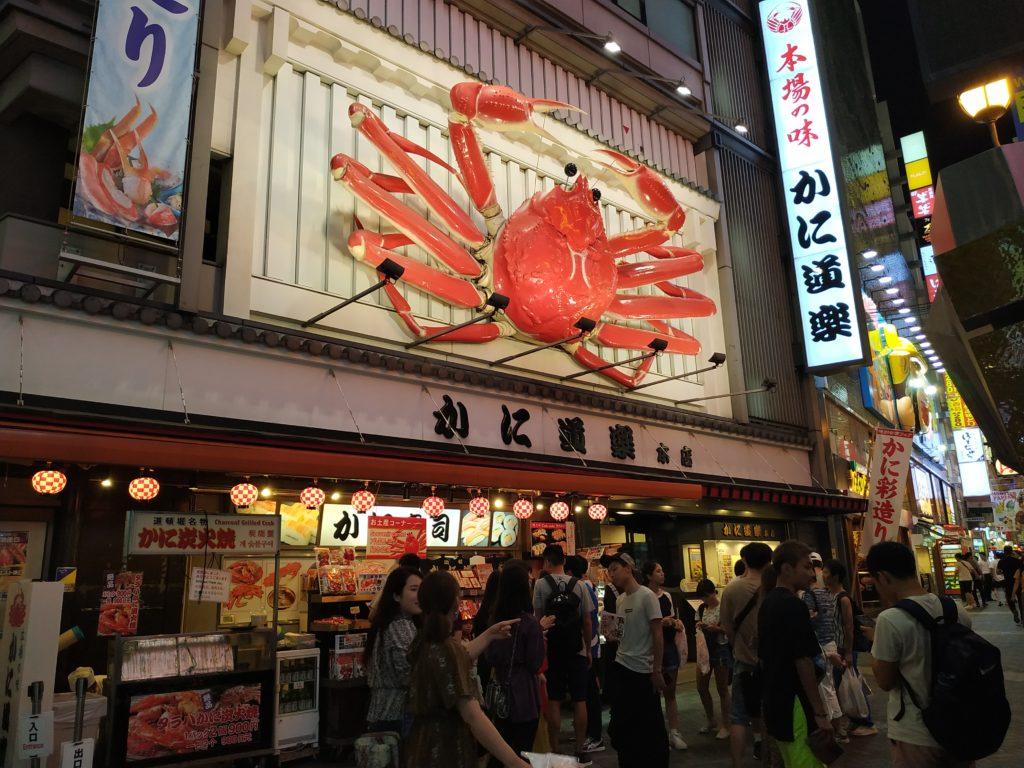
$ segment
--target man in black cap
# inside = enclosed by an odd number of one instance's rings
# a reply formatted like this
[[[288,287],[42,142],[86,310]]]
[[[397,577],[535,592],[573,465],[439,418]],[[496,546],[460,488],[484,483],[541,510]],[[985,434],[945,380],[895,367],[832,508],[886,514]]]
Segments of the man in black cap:
[[[620,768],[667,768],[669,761],[669,743],[661,705],[661,693],[665,687],[662,669],[663,640],[661,608],[653,592],[637,582],[634,559],[628,554],[621,552],[602,558],[602,563],[608,570],[610,579],[619,593],[617,600],[617,616],[622,628],[618,651],[608,674],[614,678],[615,694],[612,699],[609,732],[613,746],[617,752]]]

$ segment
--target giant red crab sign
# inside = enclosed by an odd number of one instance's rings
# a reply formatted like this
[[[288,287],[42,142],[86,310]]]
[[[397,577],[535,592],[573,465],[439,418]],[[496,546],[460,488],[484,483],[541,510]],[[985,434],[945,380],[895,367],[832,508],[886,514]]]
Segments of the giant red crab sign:
[[[506,220],[499,205],[476,130],[545,132],[531,120],[532,114],[576,107],[556,101],[529,98],[507,87],[465,82],[451,88],[450,138],[459,171],[426,149],[393,132],[365,104],[353,103],[348,110],[353,126],[381,152],[397,175],[374,172],[348,155],[338,154],[331,160],[332,176],[398,231],[384,234],[357,227],[347,242],[353,256],[376,268],[387,258],[404,268],[403,280],[457,307],[481,311],[494,293],[511,299],[503,315],[492,314],[491,322],[455,329],[439,338],[439,342],[485,343],[508,335],[543,345],[571,338],[561,346],[586,368],[595,369],[626,388],[636,386],[654,362],[651,354],[632,370],[613,367],[584,346],[576,324],[583,318],[598,322],[589,337],[605,347],[644,350],[655,341],[669,353],[697,355],[701,345],[695,338],[669,325],[668,319],[711,316],[716,310],[713,300],[669,281],[702,270],[704,261],[698,252],[664,244],[682,227],[685,217],[682,207],[655,173],[640,163],[612,150],[599,150],[593,162],[614,172],[653,222],[643,228],[608,236],[598,204],[600,193],[569,165],[570,183],[531,196]],[[486,232],[481,232],[468,215],[410,155],[419,155],[455,174],[484,220]],[[420,339],[443,331],[446,327],[421,325],[397,287],[386,282],[385,292],[409,332]],[[404,203],[401,194],[417,194],[444,230]],[[437,267],[395,252],[412,243],[423,249]],[[621,290],[654,284],[665,296],[626,295]],[[624,257],[644,252],[655,260],[620,264]],[[618,321],[644,321],[652,330],[635,327]]]

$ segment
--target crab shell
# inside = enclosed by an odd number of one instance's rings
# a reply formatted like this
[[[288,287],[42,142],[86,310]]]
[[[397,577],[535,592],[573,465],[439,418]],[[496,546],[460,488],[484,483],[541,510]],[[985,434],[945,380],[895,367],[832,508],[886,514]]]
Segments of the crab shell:
[[[494,257],[494,290],[514,299],[506,310],[507,317],[521,333],[545,344],[572,336],[574,324],[583,317],[597,318],[603,315],[613,300],[618,282],[614,258],[606,249],[607,240],[603,220],[586,178],[580,175],[570,189],[558,186],[547,192],[534,195],[516,210],[499,232]]]

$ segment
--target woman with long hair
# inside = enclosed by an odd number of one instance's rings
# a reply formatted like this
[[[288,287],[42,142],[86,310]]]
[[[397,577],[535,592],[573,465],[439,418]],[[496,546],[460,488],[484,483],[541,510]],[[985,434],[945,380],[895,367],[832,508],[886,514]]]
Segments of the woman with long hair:
[[[697,595],[702,601],[698,611],[698,621],[697,628],[704,633],[709,655],[710,667],[706,675],[698,669],[697,689],[707,717],[707,724],[700,733],[714,733],[716,738],[722,740],[730,737],[729,720],[731,709],[731,698],[730,685],[733,660],[730,646],[724,630],[720,623],[720,602],[715,584],[708,579],[702,579],[697,586]],[[710,691],[710,682],[713,675],[715,680],[721,707],[721,718],[719,726],[715,725],[713,701]]]
[[[373,614],[364,652],[364,658],[371,695],[367,717],[368,731],[402,731],[410,671],[408,653],[417,632],[417,622],[421,612],[418,601],[418,591],[423,578],[417,570],[401,567],[390,573],[385,583],[376,609]]]
[[[531,749],[538,726],[541,709],[541,699],[538,684],[538,676],[545,660],[545,649],[542,628],[533,613],[529,574],[525,567],[507,567],[502,570],[491,617],[491,623],[513,620],[519,620],[512,630],[512,638],[495,641],[488,647],[483,656],[492,672],[493,680],[484,679],[484,685],[493,684],[506,691],[509,701],[505,716],[491,711],[498,732],[518,755]],[[493,755],[490,761],[491,768],[499,768],[501,762]]]
[[[664,638],[662,660],[662,667],[665,683],[664,696],[669,742],[672,748],[678,750],[687,750],[687,743],[682,739],[679,729],[679,716],[676,698],[678,675],[682,660],[676,642],[677,633],[684,630],[684,625],[678,617],[671,597],[663,588],[666,578],[665,571],[657,561],[648,561],[642,566],[643,584],[650,589],[658,600],[663,616],[662,624]]]
[[[493,613],[497,599],[500,574],[497,570],[491,572],[486,580],[484,593],[476,615],[472,622],[472,636],[481,636],[493,622]],[[491,674],[491,666],[485,653],[477,659],[477,674],[482,684],[486,686]]]
[[[405,743],[404,768],[431,768],[442,765],[446,768],[476,768],[478,742],[506,768],[530,768],[507,744],[480,707],[477,685],[471,671],[471,660],[477,657],[495,640],[509,637],[518,620],[497,622],[465,646],[452,636],[454,619],[458,616],[459,585],[449,572],[438,571],[427,576],[420,585],[419,602],[422,613],[422,624],[409,652],[411,668],[407,711],[412,715],[412,726]]]

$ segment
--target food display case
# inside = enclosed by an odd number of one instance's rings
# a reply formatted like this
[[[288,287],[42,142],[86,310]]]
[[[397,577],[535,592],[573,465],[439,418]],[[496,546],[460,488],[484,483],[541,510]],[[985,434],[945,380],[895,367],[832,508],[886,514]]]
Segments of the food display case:
[[[963,550],[959,543],[944,542],[937,545],[941,577],[944,594],[949,595],[956,595],[960,593],[957,569],[957,562],[955,556]]]
[[[253,758],[273,754],[274,678],[274,635],[271,629],[231,633],[219,632],[137,637],[117,636],[111,644],[108,680],[112,722],[107,764],[145,767],[215,759]]]
[[[276,746],[278,750],[288,750],[317,745],[319,728],[320,651],[316,648],[281,651],[277,652],[277,670],[275,708],[276,728]]]

